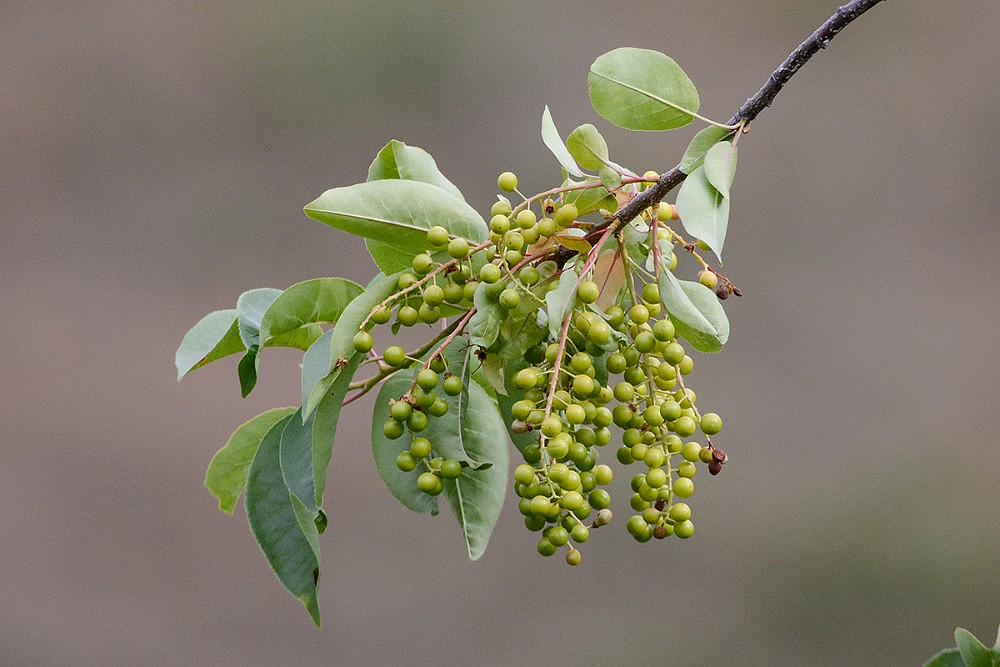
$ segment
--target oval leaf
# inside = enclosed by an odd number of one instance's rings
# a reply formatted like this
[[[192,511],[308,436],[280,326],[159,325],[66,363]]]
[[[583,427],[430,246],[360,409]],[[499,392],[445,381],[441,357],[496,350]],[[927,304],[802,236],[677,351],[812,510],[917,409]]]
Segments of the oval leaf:
[[[549,149],[557,159],[564,170],[569,174],[581,178],[585,175],[574,160],[560,136],[554,124],[549,108],[545,106],[543,113],[541,129],[541,135],[543,142]]]
[[[279,459],[281,434],[291,415],[276,422],[263,438],[249,471],[246,494],[247,519],[253,535],[276,575],[290,593],[303,602],[317,626],[321,624],[317,593],[320,562],[318,552],[318,532],[311,518],[304,516],[284,482]]]
[[[347,305],[356,297],[363,292],[363,288],[352,281],[339,278],[319,278],[299,283],[288,288],[275,299],[267,309],[260,322],[259,339],[266,342],[273,337],[287,336],[301,329],[308,329],[312,332],[318,330],[315,324],[332,324],[336,322]],[[320,329],[306,346],[306,350],[323,333]]]
[[[593,124],[585,124],[575,129],[567,139],[566,146],[570,154],[579,165],[587,169],[600,169],[608,159],[608,148],[604,139]]]
[[[493,345],[499,335],[500,327],[506,315],[497,301],[489,298],[486,293],[487,284],[481,283],[476,289],[474,296],[474,305],[476,310],[469,323],[468,328],[470,335],[470,342],[474,345],[478,345],[487,348]]]
[[[178,373],[178,382],[190,372],[214,361],[245,350],[245,346],[240,336],[236,309],[214,311],[203,318],[187,332],[175,354],[175,363]]]
[[[619,48],[601,56],[592,64],[588,78],[588,89],[593,107],[601,116],[620,127],[635,130],[670,130],[686,125],[694,119],[689,112],[697,112],[701,103],[695,86],[674,60],[659,52],[634,48]]]
[[[724,141],[716,144],[706,153],[704,161],[705,175],[710,184],[726,198],[730,197],[730,190],[735,174],[737,163],[737,147],[729,142]]]
[[[314,481],[312,451],[312,429],[315,415],[311,416],[303,423],[300,407],[286,423],[280,437],[279,455],[281,471],[285,484],[290,492],[309,510],[314,514],[318,511]]]
[[[227,442],[213,457],[206,473],[204,485],[211,493],[219,499],[219,509],[227,514],[232,515],[236,504],[246,484],[249,469],[262,439],[276,422],[294,413],[296,408],[287,407],[270,410],[246,422],[236,429]]]
[[[578,276],[575,267],[571,266],[564,269],[560,277],[558,286],[544,295],[547,308],[549,332],[552,338],[558,340],[566,317],[576,302],[576,283]]]
[[[323,396],[313,415],[312,442],[312,467],[314,478],[315,500],[316,506],[322,508],[327,476],[327,470],[331,457],[335,436],[343,401],[348,392],[350,383],[358,367],[364,360],[364,355],[359,354],[354,356],[336,378],[329,389]]]
[[[972,633],[963,628],[957,628],[955,632],[955,637],[958,649],[964,662],[966,667],[994,667],[992,651],[984,646]]]
[[[663,269],[658,281],[660,295],[671,320],[675,325],[678,335],[685,339],[697,350],[709,353],[719,352],[728,339],[729,333],[729,322],[720,302],[712,290],[696,282],[677,280],[670,271]]]
[[[732,131],[716,126],[709,126],[698,132],[690,142],[678,166],[681,172],[688,175],[695,169],[703,164],[704,157],[709,150]]]
[[[386,180],[404,180],[422,182],[433,185],[462,201],[464,197],[459,189],[440,172],[433,157],[421,148],[410,146],[400,141],[392,140],[379,152],[369,169],[367,181]]]
[[[723,196],[707,179],[704,165],[693,171],[683,183],[677,196],[676,204],[683,227],[690,234],[702,240],[709,245],[720,259],[727,231],[730,206],[729,199]]]
[[[426,183],[402,180],[379,180],[329,190],[304,208],[309,217],[347,232],[379,242],[370,249],[376,262],[386,274],[409,268],[412,257],[426,249],[426,231],[432,226],[441,225],[454,235],[466,239],[471,244],[479,244],[487,238],[487,229],[484,221],[468,204],[453,197],[442,197],[440,188]]]

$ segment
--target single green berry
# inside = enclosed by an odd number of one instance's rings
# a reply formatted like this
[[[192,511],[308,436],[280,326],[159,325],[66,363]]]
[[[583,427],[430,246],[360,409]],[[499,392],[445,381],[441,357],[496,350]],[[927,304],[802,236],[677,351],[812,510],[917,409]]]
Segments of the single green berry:
[[[703,270],[698,273],[699,282],[706,287],[713,290],[718,286],[719,280],[717,274],[710,270]]]
[[[430,324],[437,322],[440,318],[440,309],[435,306],[431,306],[423,302],[418,309],[418,316],[421,321]],[[442,292],[442,299],[443,297],[443,290]]]
[[[461,475],[463,468],[459,461],[452,459],[446,459],[442,464],[440,470],[441,476],[445,479],[456,479]]]
[[[395,420],[399,422],[403,422],[407,420],[412,412],[412,406],[404,400],[394,402],[390,409],[390,416]]]
[[[468,242],[462,238],[455,238],[450,241],[448,245],[448,252],[450,256],[456,259],[463,259],[468,256],[470,248]]]
[[[407,359],[406,352],[402,347],[393,345],[386,348],[383,354],[384,361],[391,367],[399,367],[406,363]]]
[[[393,419],[390,419],[384,423],[383,430],[385,437],[394,440],[400,438],[406,430],[402,423]]]
[[[694,477],[697,472],[697,467],[695,463],[688,461],[684,461],[678,464],[677,469],[678,475],[685,478],[689,478]]]
[[[442,303],[445,295],[443,288],[435,284],[433,284],[426,287],[423,293],[423,302],[429,306],[436,306]]]
[[[722,425],[721,417],[715,413],[709,413],[702,415],[700,425],[702,432],[707,435],[716,435],[721,431]]]
[[[537,382],[539,376],[537,369],[530,367],[518,371],[514,378],[514,385],[518,388],[527,390],[533,388]]]
[[[413,258],[412,263],[412,267],[415,273],[419,275],[424,275],[430,272],[434,263],[433,259],[427,253],[420,253]]]
[[[516,221],[519,228],[526,230],[534,227],[537,221],[537,218],[535,213],[529,209],[524,209],[517,214]]]
[[[493,204],[491,211],[491,215],[509,215],[512,211],[511,205],[508,201],[504,200],[500,200]]]
[[[418,459],[426,458],[431,455],[432,446],[429,440],[422,437],[418,437],[413,440],[410,447],[410,453]]]
[[[557,230],[557,225],[554,219],[545,217],[537,222],[537,229],[540,236],[548,238],[554,235]]]
[[[694,492],[694,482],[689,478],[685,477],[681,477],[673,483],[673,491],[676,496],[682,498],[689,498]]]
[[[529,484],[532,482],[536,481],[536,471],[531,465],[525,464],[521,464],[515,468],[514,475],[515,481],[521,484]]]
[[[687,416],[682,416],[672,423],[673,431],[678,435],[682,437],[689,437],[695,433],[696,425],[693,419]]]
[[[558,548],[547,539],[543,537],[539,541],[537,545],[537,550],[540,555],[547,557],[554,555],[557,552]]]
[[[412,412],[407,420],[407,425],[410,430],[416,432],[422,431],[426,428],[428,420],[426,414],[418,411]]]
[[[505,192],[512,192],[517,188],[518,182],[517,176],[511,172],[503,172],[498,178],[498,185],[499,189]]]
[[[586,397],[593,393],[595,387],[595,383],[594,379],[584,374],[578,374],[574,376],[572,384],[572,390],[575,395],[579,397]]]
[[[671,365],[677,365],[682,361],[685,355],[684,347],[677,343],[670,343],[664,348],[663,353],[664,360]]]
[[[700,444],[696,442],[688,442],[682,447],[681,454],[685,461],[696,462],[700,460],[701,450],[702,448]]]
[[[429,416],[436,417],[441,417],[448,413],[449,407],[448,403],[442,398],[438,396],[435,400],[426,410]]]
[[[429,368],[426,368],[421,370],[417,373],[416,380],[417,385],[422,389],[429,391],[435,388],[438,383],[438,374]]]
[[[462,393],[463,387],[462,379],[456,375],[450,375],[443,381],[443,391],[449,396],[456,396]]]
[[[500,305],[506,309],[511,310],[517,307],[520,302],[520,295],[515,289],[507,288],[500,294],[499,301]]]
[[[408,451],[404,451],[399,454],[396,459],[396,464],[398,469],[404,472],[409,472],[415,469],[418,460]]]
[[[416,308],[406,305],[399,308],[398,314],[397,316],[400,324],[407,327],[412,326],[419,321],[419,314]]]
[[[693,359],[689,356],[685,355],[678,365],[679,372],[683,375],[688,375],[693,371],[694,363]]]
[[[694,532],[694,525],[690,520],[686,520],[674,525],[674,533],[678,538],[687,539],[693,536]]]
[[[636,324],[642,324],[649,320],[650,315],[649,310],[644,304],[636,304],[629,309],[629,319]]]
[[[554,212],[553,218],[558,228],[563,229],[572,224],[578,216],[578,209],[574,204],[570,203],[564,205]]]
[[[430,245],[436,247],[441,247],[446,245],[449,241],[449,233],[447,229],[441,226],[434,225],[427,231],[427,240]]]
[[[373,338],[367,331],[360,331],[354,336],[353,345],[356,352],[363,353],[367,353],[373,348]]]
[[[658,286],[656,283],[648,283],[643,286],[641,296],[642,300],[649,304],[659,303],[660,299]]]
[[[661,487],[666,483],[668,476],[665,470],[661,468],[651,468],[646,474],[646,482],[649,487],[657,489]]]
[[[431,472],[423,472],[418,476],[417,485],[419,490],[429,495],[438,495],[443,489],[443,484],[438,476]]]
[[[492,217],[490,223],[490,228],[492,232],[501,235],[506,234],[510,228],[510,221],[506,214],[497,214]]]
[[[582,303],[589,304],[596,302],[600,294],[600,289],[596,282],[589,280],[581,282],[577,289],[577,296]]]

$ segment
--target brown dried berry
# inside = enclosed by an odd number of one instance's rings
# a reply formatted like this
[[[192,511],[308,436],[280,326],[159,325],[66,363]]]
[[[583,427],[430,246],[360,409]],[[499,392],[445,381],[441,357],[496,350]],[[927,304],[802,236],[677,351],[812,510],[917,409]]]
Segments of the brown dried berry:
[[[713,461],[708,465],[708,469],[711,475],[716,475],[720,473],[722,469],[722,464],[717,461]]]
[[[723,450],[719,448],[715,448],[713,451],[713,460],[718,462],[721,464],[725,464],[728,460],[728,456]]]
[[[665,539],[668,535],[668,529],[667,525],[663,524],[658,524],[654,529],[653,533],[653,537],[657,539]]]
[[[742,297],[743,295],[742,291],[738,288],[734,286],[732,291],[734,295],[738,297]]]
[[[666,505],[666,501],[662,499],[658,500],[657,500],[654,506],[657,511],[663,511]]]
[[[728,286],[724,283],[720,283],[715,290],[716,296],[721,300],[726,300],[729,296],[729,290]]]

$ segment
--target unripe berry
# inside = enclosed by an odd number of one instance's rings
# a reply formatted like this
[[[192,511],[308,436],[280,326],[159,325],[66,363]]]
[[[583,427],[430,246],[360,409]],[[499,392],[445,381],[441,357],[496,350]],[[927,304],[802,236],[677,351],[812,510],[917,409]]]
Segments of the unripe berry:
[[[443,383],[443,391],[449,396],[456,396],[462,393],[463,385],[461,378],[456,375],[451,375],[446,377]]]
[[[687,539],[694,535],[694,525],[690,520],[686,520],[674,525],[674,534],[681,539]]]
[[[563,229],[572,224],[576,219],[578,215],[577,207],[574,204],[570,203],[564,205],[554,212],[553,218],[558,228]]]
[[[534,368],[529,367],[518,371],[514,378],[514,383],[517,388],[524,389],[530,389],[536,384],[538,377],[538,371]]]
[[[501,235],[506,234],[510,228],[510,221],[506,214],[497,214],[492,217],[490,221],[490,228],[492,232]]]
[[[402,347],[393,345],[386,348],[383,355],[383,359],[389,366],[396,367],[402,366],[406,361],[406,352]]]
[[[706,287],[715,290],[719,283],[718,277],[712,270],[703,270],[698,273],[699,282]]]
[[[412,326],[419,321],[419,314],[416,308],[406,305],[399,308],[397,316],[400,323],[404,326]]]
[[[415,273],[419,275],[427,274],[433,266],[433,259],[427,253],[420,253],[413,258],[412,263],[412,267]]]
[[[408,403],[404,401],[397,401],[390,407],[390,415],[395,421],[403,422],[408,419],[412,411],[412,406]]]
[[[562,427],[562,422],[559,417],[552,415],[543,420],[541,427],[542,434],[551,439],[561,433]]]
[[[722,426],[722,421],[720,416],[715,413],[708,413],[703,415],[702,414],[700,425],[702,432],[707,435],[714,435],[720,433]]]
[[[470,248],[468,242],[462,238],[455,238],[450,241],[448,245],[448,252],[450,256],[456,259],[463,259],[468,256]]]
[[[421,321],[430,324],[437,322],[440,318],[440,309],[435,306],[431,306],[423,302],[418,309],[418,316]],[[442,293],[442,299],[443,297],[443,291]]]
[[[373,340],[371,335],[364,331],[360,331],[354,336],[353,345],[356,352],[363,353],[367,353],[373,348]]]
[[[521,484],[529,484],[536,480],[536,472],[534,468],[527,464],[521,464],[515,468],[514,475],[515,481]]]
[[[557,551],[557,547],[546,538],[542,537],[537,544],[537,550],[540,555],[547,557],[554,555]]]
[[[596,302],[600,293],[600,289],[596,282],[589,280],[581,282],[577,289],[577,296],[582,303],[589,304]]]
[[[685,461],[695,462],[700,460],[701,452],[702,448],[700,444],[696,442],[687,442],[681,450],[681,454]]]
[[[498,185],[499,189],[505,192],[512,192],[517,188],[518,182],[517,176],[511,172],[503,172],[498,178]]]
[[[594,391],[595,383],[593,379],[587,375],[579,374],[573,378],[572,389],[574,395],[581,397],[587,397]]]
[[[402,423],[393,419],[390,419],[384,423],[383,430],[385,437],[394,440],[402,436],[405,431],[405,428]]]
[[[642,324],[649,320],[649,310],[644,304],[636,304],[629,309],[629,319],[636,324]]]
[[[431,472],[424,472],[419,475],[417,481],[418,489],[423,492],[429,495],[438,495],[443,490],[443,486],[439,477]]]
[[[449,241],[449,234],[447,229],[441,226],[434,225],[427,231],[427,241],[431,246],[440,247],[446,245]]]
[[[459,461],[452,459],[447,459],[442,464],[440,470],[441,476],[446,479],[456,479],[462,474],[462,466]]]
[[[644,301],[649,304],[658,303],[660,299],[658,287],[657,283],[647,283],[642,290],[641,296]]]
[[[546,217],[538,221],[537,228],[539,235],[545,237],[551,237],[556,233],[557,227],[554,219]]]
[[[508,215],[512,212],[512,208],[509,202],[502,200],[495,202],[491,208],[491,216],[500,215]]]
[[[399,454],[396,459],[396,464],[398,469],[404,472],[409,472],[415,469],[418,460],[408,451],[404,451]]]
[[[671,365],[678,365],[683,359],[685,355],[684,347],[677,343],[669,343],[664,349],[663,357],[666,362]]]
[[[694,363],[693,359],[689,355],[685,355],[681,361],[677,365],[679,370],[682,375],[687,375],[692,372],[694,367]]]
[[[668,476],[665,470],[661,468],[651,468],[646,474],[646,482],[649,487],[657,489],[661,487],[666,483]]]
[[[696,427],[694,420],[687,416],[683,416],[672,423],[673,429],[680,437],[689,437],[694,434]]]
[[[427,416],[424,412],[413,411],[407,420],[407,426],[412,431],[418,432],[424,430],[427,425]]]
[[[423,298],[424,303],[432,307],[436,306],[442,303],[444,299],[444,290],[439,285],[433,284],[428,286],[424,289]]]
[[[515,289],[507,288],[500,294],[499,301],[500,305],[506,309],[511,310],[517,307],[520,302],[520,295]]]
[[[535,285],[540,279],[540,274],[537,268],[533,266],[526,266],[519,270],[517,277],[520,281],[526,285]]]
[[[695,463],[688,461],[684,461],[679,463],[677,469],[678,475],[682,477],[689,478],[693,477],[698,472]]]
[[[423,437],[419,437],[414,439],[410,447],[410,453],[418,459],[427,458],[431,453],[432,446],[429,440]]]
[[[517,214],[516,219],[518,225],[521,229],[526,230],[531,228],[536,224],[537,218],[534,212],[529,209],[524,209]]]
[[[668,341],[675,337],[675,328],[672,322],[668,318],[660,319],[653,325],[652,332],[655,338],[659,341]]]
[[[547,515],[550,510],[551,506],[550,500],[546,497],[542,495],[537,495],[531,499],[531,512],[537,516],[542,516]]]
[[[681,477],[673,483],[673,491],[676,496],[682,498],[688,498],[694,493],[694,482],[689,478],[685,477]]]

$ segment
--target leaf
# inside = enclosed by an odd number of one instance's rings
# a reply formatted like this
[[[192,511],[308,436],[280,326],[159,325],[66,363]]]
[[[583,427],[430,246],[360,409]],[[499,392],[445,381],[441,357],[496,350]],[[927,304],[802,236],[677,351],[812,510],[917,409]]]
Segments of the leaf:
[[[605,250],[598,258],[594,265],[593,278],[600,288],[599,296],[596,304],[601,310],[605,310],[618,302],[621,291],[625,284],[625,276],[624,263],[615,250]]]
[[[670,130],[686,125],[694,119],[689,112],[697,112],[700,102],[696,87],[674,60],[659,52],[634,48],[618,48],[601,56],[592,64],[588,77],[588,89],[592,105],[598,114],[619,127],[635,130]]]
[[[693,170],[702,165],[706,153],[717,143],[733,131],[715,126],[709,126],[695,134],[688,146],[678,166],[681,172],[689,175]]]
[[[305,516],[286,486],[282,474],[279,457],[281,435],[286,423],[294,417],[289,415],[276,422],[261,441],[248,475],[246,505],[247,517],[251,531],[273,570],[288,591],[303,602],[317,626],[321,625],[317,594],[320,562],[318,551],[318,532],[312,519]]]
[[[458,342],[453,342],[442,352],[449,371],[459,376],[463,384],[463,391],[457,396],[441,395],[449,406],[448,412],[441,417],[430,419],[427,428],[422,435],[431,441],[438,455],[468,463],[472,468],[478,468],[493,464],[493,460],[488,458],[477,458],[469,449],[469,430],[472,416],[468,414],[472,394],[472,385],[476,384],[471,378],[473,364],[479,365],[472,347]],[[419,369],[414,369],[413,373],[414,377]]]
[[[306,350],[322,334],[322,330],[313,326],[321,323],[332,324],[336,322],[347,305],[364,290],[358,283],[340,278],[319,278],[299,283],[290,287],[278,296],[269,306],[261,319],[258,337],[265,342],[272,337],[286,336],[302,329],[309,329],[311,338],[305,348]]]
[[[304,424],[301,415],[301,407],[287,422],[281,434],[279,452],[280,465],[284,482],[290,492],[315,516],[318,510],[314,480],[312,450],[312,435],[314,415],[310,416]]]
[[[246,398],[251,393],[255,386],[257,381],[256,361],[258,350],[248,350],[241,359],[238,365],[238,377],[240,382],[242,398]]]
[[[585,124],[575,129],[567,139],[566,146],[570,154],[579,165],[587,169],[600,169],[608,159],[608,148],[604,139],[593,124]]]
[[[716,144],[705,155],[704,165],[705,175],[710,184],[725,197],[729,198],[731,185],[735,174],[737,163],[737,147],[731,143],[723,141]]]
[[[232,515],[236,504],[247,482],[247,478],[251,463],[262,439],[267,432],[278,421],[294,413],[295,407],[273,409],[263,413],[246,422],[236,429],[227,442],[212,458],[205,476],[204,485],[215,496],[219,499],[219,509],[226,514]]]
[[[729,338],[729,321],[719,301],[712,290],[696,282],[677,280],[669,270],[662,269],[658,282],[660,294],[671,320],[674,324],[678,335],[685,339],[696,349],[703,352],[712,353],[720,351]]]
[[[364,355],[357,354],[349,361],[347,366],[338,374],[329,390],[323,396],[313,415],[314,420],[311,437],[312,443],[311,453],[316,505],[322,508],[327,476],[327,470],[331,457],[337,427],[343,403],[356,370],[364,360]]]
[[[560,136],[554,124],[549,108],[545,106],[542,117],[541,134],[543,142],[549,149],[557,159],[564,170],[568,173],[579,178],[584,177],[584,174],[574,160]]]
[[[618,207],[617,198],[612,195],[603,186],[566,192],[564,196],[566,203],[573,203],[578,208],[578,219],[603,209],[613,213]]]
[[[462,201],[464,197],[459,189],[440,172],[433,157],[421,148],[411,146],[393,139],[379,152],[369,169],[367,181],[371,181],[396,179],[421,182],[433,185]]]
[[[500,337],[494,348],[504,360],[510,360],[522,358],[525,353],[544,338],[548,330],[544,323],[539,323],[539,315],[544,315],[544,311],[539,311],[536,300],[529,298],[522,298],[517,306],[508,313],[500,328]],[[539,270],[542,275],[545,273],[540,265]]]
[[[260,348],[260,328],[263,317],[269,307],[281,294],[282,290],[270,288],[261,288],[244,292],[239,298],[237,304],[237,311],[239,322],[239,332],[242,340],[247,350],[252,351]]]
[[[965,667],[994,667],[993,652],[987,648],[970,632],[963,628],[957,628],[955,632],[955,637],[958,649],[965,664]]]
[[[729,200],[725,197],[708,182],[704,166],[693,171],[683,183],[677,196],[676,203],[684,229],[690,234],[699,238],[709,245],[720,259],[727,231],[730,206]]]
[[[497,396],[506,397],[508,394],[507,384],[505,382],[504,361],[502,357],[495,353],[488,353],[484,361],[480,371],[488,383],[493,389]]]
[[[192,371],[224,357],[243,351],[245,347],[240,337],[236,309],[214,311],[204,317],[186,333],[175,355],[175,363],[178,373],[178,381]]]
[[[564,232],[561,232],[554,235],[553,238],[558,245],[583,254],[588,254],[592,248],[591,244],[585,239],[580,236]]]
[[[610,166],[606,165],[602,165],[599,170],[599,174],[602,185],[608,190],[611,191],[618,189],[622,183],[622,176],[617,170]]]
[[[477,286],[474,296],[474,305],[476,310],[469,323],[468,328],[470,335],[470,342],[474,345],[478,345],[487,348],[493,345],[499,334],[501,324],[506,314],[498,302],[487,295],[487,286],[484,282]]]
[[[353,343],[354,336],[360,331],[361,324],[371,311],[387,298],[397,291],[398,274],[387,276],[379,274],[369,284],[361,294],[350,302],[341,314],[335,327],[318,340],[307,352],[303,360],[302,379],[303,405],[303,415],[306,419],[314,410],[348,361],[356,354]],[[324,338],[329,341],[329,346],[323,345]]]
[[[513,432],[510,427],[512,422],[511,411],[514,403],[524,398],[525,391],[514,386],[513,379],[517,372],[530,365],[523,357],[508,362],[503,368],[505,386],[507,387],[507,395],[498,394],[497,399],[499,410],[509,437],[519,452],[523,452],[525,448],[538,442],[538,432],[517,433]]]
[[[490,536],[503,507],[508,481],[508,452],[506,442],[496,436],[506,428],[496,404],[476,382],[469,380],[469,361],[474,355],[466,352],[463,370],[464,391],[458,397],[457,415],[462,449],[471,461],[490,462],[491,466],[467,467],[457,479],[444,481],[444,493],[463,532],[470,559],[477,560],[485,552]],[[441,442],[433,437],[431,442]],[[434,419],[434,425],[442,420]]]
[[[576,283],[578,276],[574,266],[569,266],[564,269],[560,277],[558,286],[545,295],[547,309],[549,332],[551,337],[558,340],[566,317],[576,301]]]
[[[378,241],[377,245],[368,247],[379,267],[386,274],[408,269],[412,258],[426,248],[426,230],[435,225],[443,226],[453,235],[465,239],[473,246],[485,240],[488,234],[485,222],[468,204],[453,197],[442,197],[440,188],[426,183],[402,180],[379,180],[329,190],[304,208],[309,217],[347,232]]]
[[[962,659],[961,654],[958,648],[949,648],[941,651],[924,664],[924,667],[965,667],[965,663]]]
[[[409,388],[412,376],[408,373],[395,373],[384,383],[376,399],[372,418],[371,437],[373,453],[378,472],[393,496],[409,509],[416,512],[438,514],[438,499],[421,492],[417,486],[417,478],[424,469],[420,466],[409,472],[403,472],[396,465],[396,457],[404,451],[408,451],[413,440],[407,435],[393,441],[384,435],[383,424],[389,417],[390,399],[395,399],[404,394]]]

